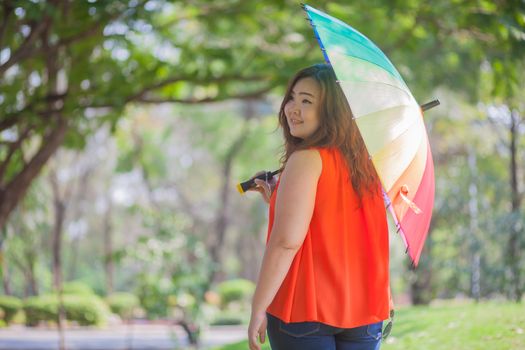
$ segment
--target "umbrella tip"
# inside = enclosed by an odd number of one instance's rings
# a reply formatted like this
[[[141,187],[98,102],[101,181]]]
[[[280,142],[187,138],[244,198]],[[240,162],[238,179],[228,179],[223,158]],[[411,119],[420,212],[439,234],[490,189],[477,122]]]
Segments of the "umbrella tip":
[[[435,99],[431,101],[424,104],[420,106],[423,112],[434,107],[440,105],[440,101],[437,99]]]

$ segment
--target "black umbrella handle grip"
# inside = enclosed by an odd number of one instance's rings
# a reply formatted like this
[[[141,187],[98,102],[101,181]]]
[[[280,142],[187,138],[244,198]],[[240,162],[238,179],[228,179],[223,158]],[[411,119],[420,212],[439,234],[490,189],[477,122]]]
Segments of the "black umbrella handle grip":
[[[274,171],[269,171],[261,174],[244,182],[238,184],[237,187],[238,191],[242,194],[243,194],[250,189],[256,186],[256,184],[254,180],[257,179],[268,181],[275,175],[279,173],[282,170],[278,170]]]

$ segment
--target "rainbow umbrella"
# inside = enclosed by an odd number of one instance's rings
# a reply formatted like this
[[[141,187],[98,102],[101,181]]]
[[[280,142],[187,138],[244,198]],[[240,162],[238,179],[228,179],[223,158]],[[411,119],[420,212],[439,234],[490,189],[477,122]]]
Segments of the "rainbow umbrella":
[[[430,146],[423,119],[422,108],[416,101],[399,73],[387,57],[372,41],[350,26],[337,19],[307,5],[303,5],[322,50],[326,61],[333,67],[339,83],[348,101],[361,134],[383,186],[386,200],[413,264],[417,266],[429,228],[434,200],[434,170]]]

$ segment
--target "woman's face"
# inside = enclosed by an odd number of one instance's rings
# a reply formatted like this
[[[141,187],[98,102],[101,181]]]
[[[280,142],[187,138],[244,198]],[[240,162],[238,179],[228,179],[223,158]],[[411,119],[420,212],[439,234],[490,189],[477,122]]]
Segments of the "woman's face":
[[[320,123],[319,119],[318,106],[320,98],[320,85],[313,79],[308,77],[298,80],[294,85],[289,99],[284,106],[284,111],[290,131],[292,136],[303,139],[307,138],[315,132],[318,128]]]

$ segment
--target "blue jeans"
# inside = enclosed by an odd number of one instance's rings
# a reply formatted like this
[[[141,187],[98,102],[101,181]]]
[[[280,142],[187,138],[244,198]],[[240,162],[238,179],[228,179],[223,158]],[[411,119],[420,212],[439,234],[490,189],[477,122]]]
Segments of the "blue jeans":
[[[267,330],[270,343],[272,350],[379,350],[381,344],[382,328],[383,322],[380,322],[359,327],[346,329],[333,327],[319,322],[310,322],[286,323],[267,313],[268,323]]]

